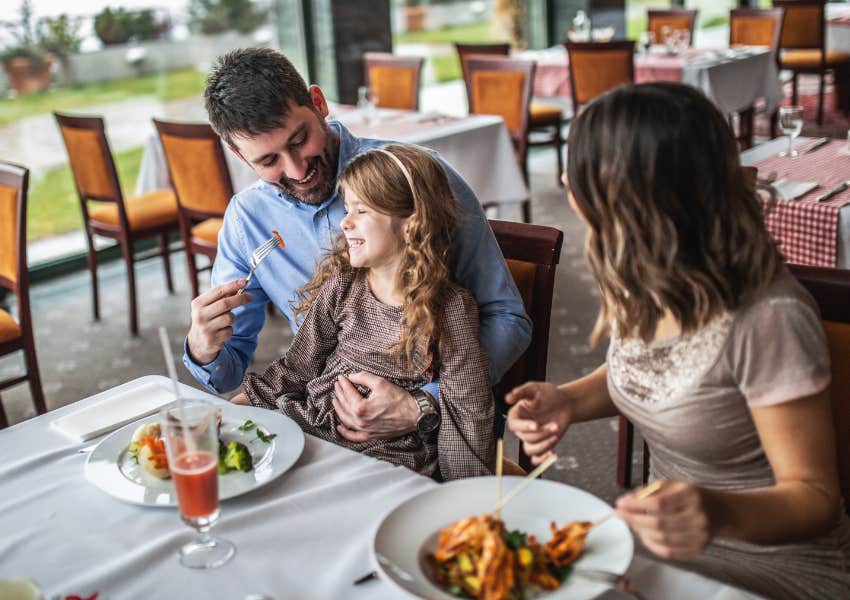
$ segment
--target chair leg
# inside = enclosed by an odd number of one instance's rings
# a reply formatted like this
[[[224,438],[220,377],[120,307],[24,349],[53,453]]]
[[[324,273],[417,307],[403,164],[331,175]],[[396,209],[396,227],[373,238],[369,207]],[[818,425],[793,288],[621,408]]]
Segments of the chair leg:
[[[87,261],[92,280],[93,319],[97,322],[100,318],[98,285],[97,268],[97,256],[92,236],[89,232],[88,238]]]
[[[164,266],[165,273],[168,292],[172,295],[174,292],[173,281],[171,271],[168,234],[166,233],[161,233],[158,237],[158,243]]]
[[[192,290],[192,298],[196,298],[199,294],[199,284],[198,273],[195,254],[191,252],[191,249],[185,244],[185,250],[187,261],[188,270],[191,288]]]
[[[617,474],[616,479],[619,486],[631,488],[634,429],[632,424],[622,415],[618,417],[618,439],[617,462]]]
[[[819,87],[818,100],[817,119],[817,123],[820,127],[823,123],[823,115],[824,97],[825,79],[825,75],[822,71],[820,74]]]
[[[523,201],[522,206],[522,213],[523,223],[528,223],[528,224],[532,223],[531,218],[531,201],[529,197]]]
[[[4,429],[4,428],[8,427],[8,422],[3,405],[2,401],[2,397],[0,397],[0,430]]]
[[[25,334],[24,351],[25,362],[28,375],[30,389],[34,404],[37,414],[45,414],[47,410],[42,388],[36,354],[34,340],[32,333],[28,334],[30,335]]]
[[[792,75],[792,94],[791,105],[797,105],[798,101],[798,75],[796,71]]]
[[[124,239],[121,244],[122,246],[122,252],[127,271],[129,309],[130,313],[129,318],[129,328],[132,335],[138,335],[138,322],[134,265],[133,244],[132,240]]]
[[[557,160],[557,170],[556,177],[558,186],[563,187],[564,185],[561,176],[563,172],[563,162],[561,153],[563,142],[561,132],[560,124],[555,126],[555,138],[554,142]]]

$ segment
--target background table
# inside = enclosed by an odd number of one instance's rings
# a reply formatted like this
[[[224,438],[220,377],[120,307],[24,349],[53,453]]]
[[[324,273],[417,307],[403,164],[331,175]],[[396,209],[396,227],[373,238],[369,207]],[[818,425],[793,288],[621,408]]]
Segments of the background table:
[[[846,205],[839,210],[838,215],[836,250],[836,258],[835,267],[845,269],[850,269],[850,205]],[[752,165],[780,152],[787,147],[787,138],[780,137],[754,147],[741,153],[741,165]],[[840,170],[841,179],[850,179],[850,157],[843,157],[841,161],[833,161],[826,169]],[[812,138],[797,138],[794,146],[801,146],[809,143]],[[811,193],[817,195],[829,190],[829,186],[825,189],[818,189]],[[759,177],[765,177],[768,173],[760,173]],[[809,180],[807,177],[794,180]],[[793,164],[794,159],[788,159]]]
[[[474,191],[482,204],[494,203],[501,209],[509,205],[516,205],[528,198],[529,193],[516,159],[509,135],[500,117],[483,115],[460,118],[448,118],[437,114],[417,113],[383,109],[378,111],[379,121],[371,126],[366,123],[360,111],[335,107],[330,118],[338,119],[356,135],[423,145],[437,151],[459,172]],[[136,190],[137,195],[170,186],[164,155],[157,136],[153,133],[147,141],[142,157]],[[257,175],[234,152],[224,149],[235,193],[257,181]]]
[[[752,106],[761,98],[765,99],[767,111],[772,111],[783,99],[778,74],[773,54],[767,49],[752,49],[746,53],[740,53],[733,57],[724,56],[725,49],[690,49],[678,55],[669,55],[653,53],[634,55],[635,82],[674,81],[691,85],[703,91],[718,107],[724,114],[741,111]],[[559,46],[541,51],[527,51],[517,54],[519,58],[535,60],[537,64],[534,86],[534,95],[543,97],[560,96],[570,96],[569,68],[566,48]]]
[[[398,599],[402,594],[389,584],[379,580],[354,587],[351,582],[373,569],[370,551],[373,535],[383,515],[403,500],[438,484],[404,468],[364,456],[307,435],[304,452],[291,471],[262,488],[222,503],[222,517],[213,532],[236,543],[237,555],[226,566],[210,571],[196,571],[179,566],[176,550],[195,534],[180,522],[176,509],[137,506],[116,500],[90,484],[83,474],[87,454],[79,451],[98,441],[77,444],[49,426],[51,420],[108,396],[108,391],[0,431],[3,459],[0,463],[0,577],[31,577],[41,585],[47,598],[59,595],[100,593],[101,600],[122,598],[241,599],[250,594],[264,594],[274,599]],[[636,556],[627,573],[648,598],[753,598],[740,591],[646,557]],[[202,391],[182,385],[184,396],[225,402]],[[628,598],[619,592],[608,591],[605,598]]]

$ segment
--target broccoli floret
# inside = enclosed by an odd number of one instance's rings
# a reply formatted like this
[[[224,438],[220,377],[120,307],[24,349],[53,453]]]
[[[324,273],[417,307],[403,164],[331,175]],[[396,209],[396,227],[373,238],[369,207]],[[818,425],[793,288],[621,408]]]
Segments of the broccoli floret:
[[[226,466],[225,462],[225,458],[227,453],[227,447],[224,443],[219,440],[218,465],[218,471],[220,475],[226,474],[230,469]]]
[[[253,460],[249,450],[244,444],[236,441],[231,441],[227,446],[223,461],[225,467],[229,470],[237,470],[245,472],[252,470],[253,466]]]

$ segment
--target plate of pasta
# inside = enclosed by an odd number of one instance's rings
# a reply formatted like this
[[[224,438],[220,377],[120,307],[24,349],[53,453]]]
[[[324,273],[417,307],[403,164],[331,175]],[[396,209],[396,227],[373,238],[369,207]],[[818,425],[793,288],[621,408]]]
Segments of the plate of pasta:
[[[497,477],[480,477],[446,483],[406,500],[385,515],[374,534],[373,558],[380,576],[409,597],[450,600],[460,598],[484,598],[500,600],[516,600],[532,598],[587,600],[603,594],[609,585],[577,574],[582,569],[598,569],[623,575],[633,559],[633,538],[625,522],[615,516],[591,528],[590,524],[611,512],[611,506],[589,493],[562,483],[536,479],[498,513],[491,512],[497,500]],[[519,477],[503,477],[505,495],[524,481]]]

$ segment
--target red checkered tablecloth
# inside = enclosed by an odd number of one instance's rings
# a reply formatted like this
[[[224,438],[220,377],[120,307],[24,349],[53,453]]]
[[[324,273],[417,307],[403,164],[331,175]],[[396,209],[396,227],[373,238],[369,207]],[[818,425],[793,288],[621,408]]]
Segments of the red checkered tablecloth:
[[[843,141],[835,140],[809,154],[802,154],[795,158],[780,157],[775,155],[753,164],[758,168],[760,178],[775,171],[778,179],[786,178],[795,181],[816,181],[819,185],[813,190],[795,200],[779,201],[775,207],[765,218],[767,228],[778,242],[781,251],[790,263],[836,268],[839,210],[850,201],[850,188],[824,202],[817,202],[816,198],[843,182],[850,179],[850,156],[839,151],[845,146]],[[798,148],[802,152],[815,141]]]

